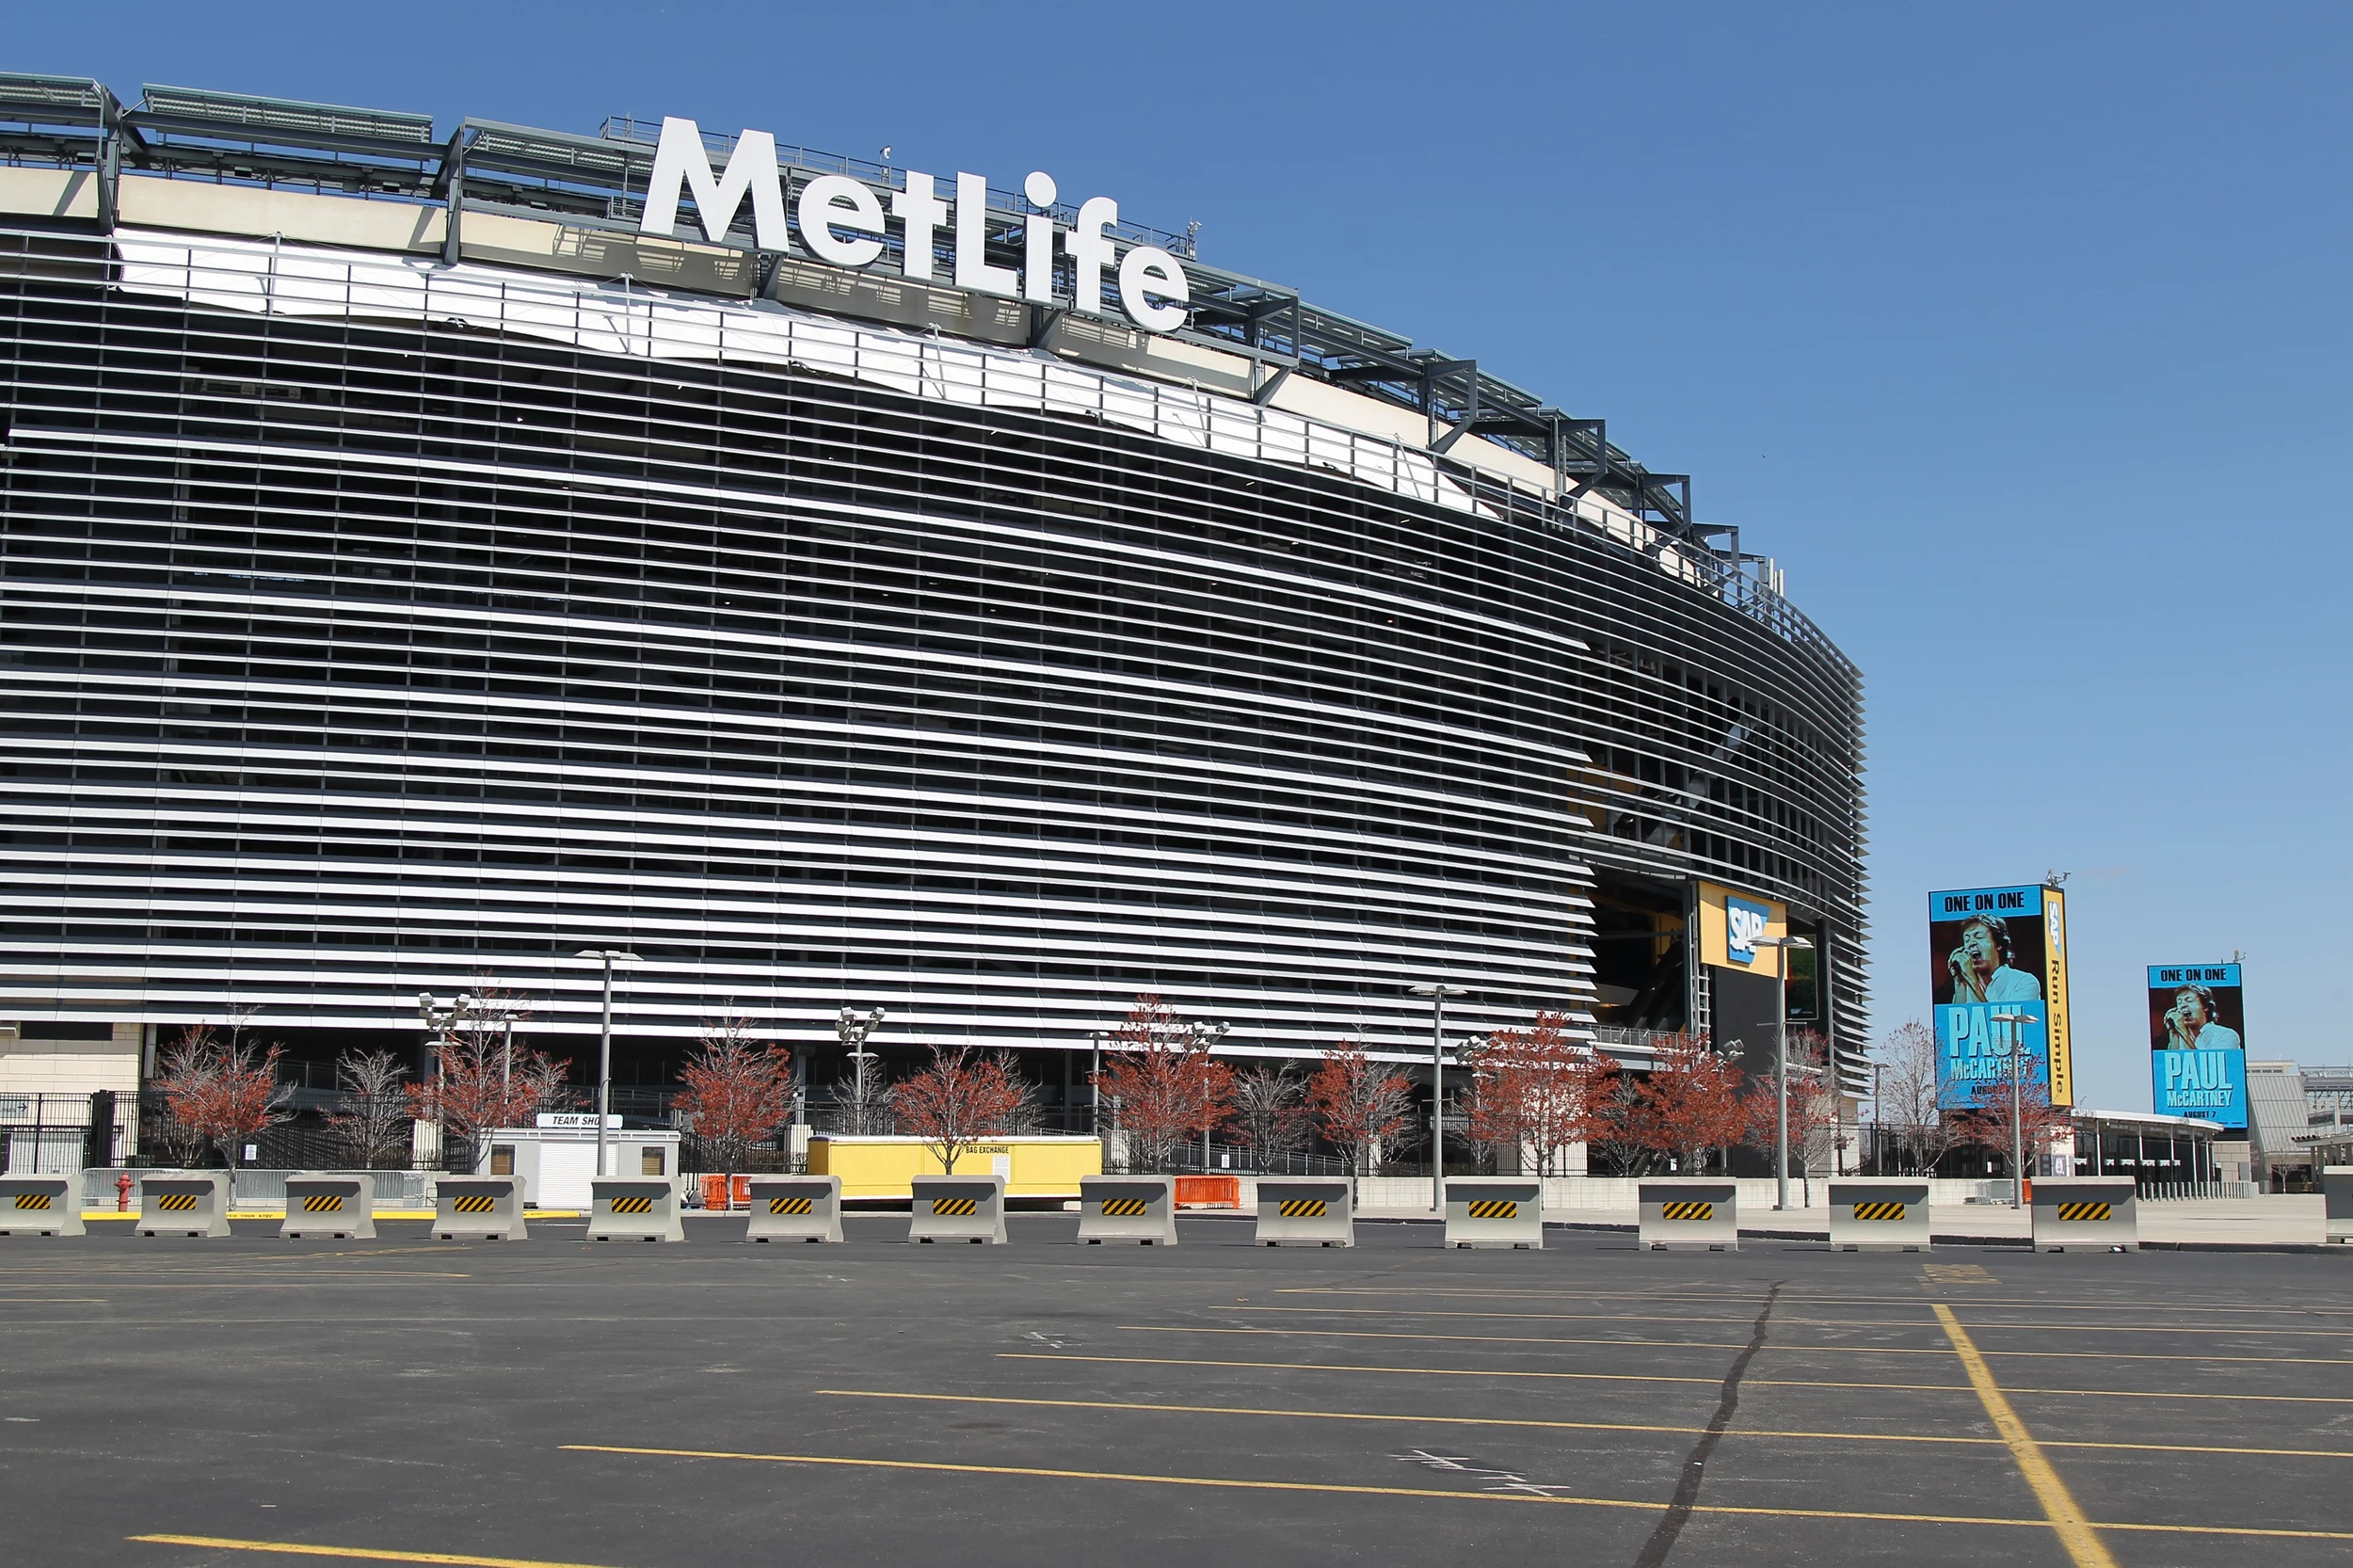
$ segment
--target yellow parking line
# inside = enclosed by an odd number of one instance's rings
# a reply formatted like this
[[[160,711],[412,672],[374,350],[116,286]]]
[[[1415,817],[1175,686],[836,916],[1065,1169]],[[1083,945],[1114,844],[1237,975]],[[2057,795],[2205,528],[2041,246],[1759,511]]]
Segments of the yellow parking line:
[[[1235,1407],[1106,1400],[1061,1400],[952,1394],[820,1388],[811,1391],[818,1396],[956,1403],[1242,1416],[1353,1421],[1633,1432],[1688,1435],[1706,1430],[1699,1427],[1450,1416],[1423,1413],[1401,1414],[1319,1411],[1273,1407]],[[2044,1448],[2271,1457],[2313,1457],[2353,1460],[2353,1450],[2323,1450],[2221,1446],[2044,1440]],[[1932,1434],[1881,1433],[1735,1428],[1727,1435],[1749,1438],[2003,1447],[2003,1438]]]
[[[1117,1331],[1170,1333],[1401,1339],[1428,1343],[1429,1334],[1384,1331],[1354,1331],[1336,1329],[1280,1329],[1189,1325],[1116,1325]],[[1449,1344],[1487,1343],[1705,1349],[1740,1351],[1745,1345],[1721,1342],[1471,1335],[1449,1335]],[[1988,1351],[1984,1355],[2018,1358],[2213,1362],[2214,1356],[2148,1352],[2089,1352],[2044,1351]],[[1785,1353],[1846,1353],[1874,1355],[1945,1355],[1945,1348],[1776,1344],[1766,1349]],[[2232,1355],[2232,1365],[2317,1365],[2353,1367],[2353,1357],[2303,1358]]]
[[[924,1472],[1111,1481],[1179,1487],[1393,1496],[1461,1502],[1530,1503],[1659,1512],[1669,1505],[1656,1500],[1588,1497],[1517,1492],[1481,1492],[1263,1480],[1182,1476],[819,1455],[697,1450],[583,1444],[559,1446],[562,1451]],[[2044,1519],[1698,1504],[1690,1512],[1720,1515],[2044,1528]],[[2353,1541],[2353,1531],[2192,1526],[2101,1526],[2095,1528],[2174,1533]],[[461,1563],[492,1560],[456,1559]],[[2105,1554],[2092,1561],[2107,1564]]]
[[[1481,1378],[1511,1378],[1564,1381],[1593,1381],[1647,1384],[1686,1384],[1721,1387],[1721,1376],[1681,1376],[1659,1374],[1618,1374],[1536,1370],[1509,1370],[1267,1362],[1184,1358],[1131,1357],[1034,1352],[999,1352],[999,1358],[1155,1366],[1189,1366],[1222,1368],[1285,1369]],[[1809,1382],[1771,1385],[1789,1386],[1970,1392],[1967,1384],[1912,1384]],[[1761,1380],[1746,1379],[1743,1386],[1753,1386]]]
[[[1492,1312],[1432,1309],[1257,1305],[1252,1312],[1343,1316],[1466,1319],[1539,1321],[1658,1321],[1658,1314]],[[2023,1330],[2073,1333],[2130,1333],[2353,1338],[2353,1330],[2320,1330],[2232,1326],[2092,1324],[2089,1323],[1979,1322],[1977,1330]],[[1809,1326],[1872,1328],[1928,1326],[1893,1319],[1833,1320],[1775,1316],[1774,1327]],[[1753,1323],[1753,1318],[1677,1317],[1676,1323]],[[1981,1304],[1967,1304],[1974,1314]]]
[[[1271,1294],[1430,1297],[1434,1299],[1603,1301],[1621,1301],[1628,1299],[1688,1300],[1721,1304],[1744,1301],[1762,1301],[1761,1294],[1743,1295],[1737,1292],[1495,1289],[1434,1288],[1383,1287],[1277,1287]],[[2235,1320],[2251,1313],[2340,1320],[2353,1318],[2353,1308],[2169,1305],[2168,1313],[2232,1316]],[[1989,1309],[2054,1312],[2101,1312],[2135,1309],[2125,1304],[2074,1304],[2032,1300],[1970,1300],[1966,1304],[1972,1312]],[[1823,1304],[1849,1306],[1918,1306],[1925,1304],[1923,1297],[1838,1296]],[[1798,1302],[1821,1300],[1809,1295],[1799,1295]]]
[[[1933,1307],[1983,1404],[2075,1568],[2117,1568],[2113,1559],[2064,1483],[2009,1403],[1965,1330],[1949,1308],[1940,1303]]]
[[[999,1358],[1163,1366],[1193,1366],[1226,1368],[1292,1369],[1417,1375],[1642,1383],[1721,1384],[1722,1379],[1656,1374],[1616,1374],[1536,1370],[1387,1367],[1335,1364],[1277,1363],[1192,1358],[1128,1357],[1032,1352],[999,1352]],[[2197,1392],[2052,1388],[2011,1388],[2009,1393],[2087,1398],[2229,1400],[2235,1403],[2261,1402],[2353,1404],[2353,1397],[2259,1395],[2233,1392]],[[1820,1380],[1779,1380],[1744,1378],[1743,1387],[1764,1386],[1854,1390],[1973,1392],[1971,1384],[1933,1384]]]
[[[205,1548],[216,1550],[427,1564],[466,1565],[470,1568],[600,1568],[596,1565],[479,1555],[432,1553],[296,1543],[158,1533],[129,1536],[129,1541]]]

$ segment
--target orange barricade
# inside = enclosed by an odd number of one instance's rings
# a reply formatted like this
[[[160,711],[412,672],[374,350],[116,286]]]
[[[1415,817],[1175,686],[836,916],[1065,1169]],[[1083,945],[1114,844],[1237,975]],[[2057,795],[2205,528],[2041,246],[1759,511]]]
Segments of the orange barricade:
[[[1232,1176],[1180,1176],[1176,1178],[1175,1205],[1179,1208],[1239,1208],[1240,1178]]]
[[[749,1201],[749,1176],[738,1176],[733,1178],[733,1206],[728,1203],[728,1177],[723,1175],[705,1175],[700,1177],[700,1206],[706,1211],[724,1211],[732,1207],[747,1206]]]

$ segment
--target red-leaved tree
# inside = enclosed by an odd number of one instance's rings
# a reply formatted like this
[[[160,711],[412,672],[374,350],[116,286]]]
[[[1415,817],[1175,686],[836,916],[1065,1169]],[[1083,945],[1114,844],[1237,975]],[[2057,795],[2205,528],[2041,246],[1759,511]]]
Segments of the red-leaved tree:
[[[157,1081],[172,1119],[186,1130],[198,1149],[208,1144],[219,1147],[225,1166],[236,1169],[238,1145],[292,1116],[282,1108],[292,1089],[277,1081],[276,1067],[282,1050],[272,1044],[257,1057],[254,1047],[243,1041],[241,1016],[225,1031],[205,1021],[184,1032],[177,1044],[159,1054]]]
[[[1119,1126],[1132,1149],[1131,1168],[1163,1169],[1172,1163],[1178,1145],[1192,1135],[1205,1135],[1227,1117],[1233,1105],[1234,1076],[1230,1066],[1211,1056],[1209,1037],[1183,1020],[1155,994],[1140,994],[1123,1024],[1106,1037],[1104,1067],[1091,1080],[1096,1096],[1114,1100]]]
[[[466,1170],[480,1163],[480,1138],[496,1128],[518,1126],[566,1096],[568,1063],[552,1060],[544,1052],[512,1044],[512,1024],[524,1015],[494,991],[486,991],[453,1011],[444,1021],[437,1045],[434,1075],[407,1088],[409,1113],[414,1119],[440,1125],[445,1150],[455,1144],[464,1149]]]
[[[981,1057],[968,1048],[954,1049],[934,1045],[929,1066],[895,1085],[889,1095],[897,1124],[905,1133],[920,1138],[946,1173],[953,1176],[957,1160],[968,1147],[990,1136],[1008,1132],[1024,1101],[1024,1091],[1004,1053]]]
[[[2044,1055],[2041,1051],[2022,1048],[2018,1068],[2023,1077],[2014,1115],[2009,1078],[1977,1081],[1971,1087],[1968,1108],[1945,1113],[1957,1143],[1987,1150],[2007,1167],[2011,1155],[2013,1118],[2018,1124],[2018,1142],[2029,1162],[2064,1134],[2072,1135],[2073,1118],[2070,1110],[2054,1105],[2050,1099]]]
[[[1709,1150],[1739,1143],[1747,1130],[1747,1109],[1741,1099],[1742,1071],[1733,1059],[1711,1048],[1706,1035],[1679,1032],[1667,1038],[1657,1048],[1651,1070],[1621,1110],[1616,1129],[1625,1141],[1654,1155],[1673,1159],[1680,1175],[1702,1173]]]
[[[710,1025],[679,1074],[686,1089],[675,1105],[689,1117],[692,1131],[723,1175],[733,1176],[752,1144],[771,1134],[792,1115],[792,1066],[790,1053],[775,1046],[761,1046],[751,1038],[751,1020],[736,1017],[717,1020]]]
[[[1821,1036],[1810,1030],[1791,1032],[1787,1048],[1785,1143],[1794,1161],[1801,1164],[1806,1174],[1816,1174],[1817,1164],[1838,1120],[1838,1097],[1826,1067],[1827,1050]],[[1745,1143],[1769,1156],[1775,1147],[1774,1131],[1776,1106],[1780,1099],[1770,1075],[1752,1080],[1746,1101]]]
[[[1402,1074],[1385,1072],[1371,1063],[1359,1043],[1348,1042],[1328,1048],[1317,1071],[1308,1080],[1304,1097],[1306,1111],[1324,1138],[1341,1150],[1352,1174],[1363,1174],[1370,1163],[1375,1147],[1383,1141],[1394,1137],[1405,1125],[1412,1109],[1410,1082]]]
[[[1567,1016],[1556,1012],[1540,1012],[1530,1028],[1497,1030],[1469,1054],[1473,1081],[1466,1128],[1471,1140],[1493,1148],[1529,1151],[1542,1176],[1561,1176],[1569,1149],[1594,1137],[1613,1099],[1616,1064],[1609,1056],[1569,1037]]]

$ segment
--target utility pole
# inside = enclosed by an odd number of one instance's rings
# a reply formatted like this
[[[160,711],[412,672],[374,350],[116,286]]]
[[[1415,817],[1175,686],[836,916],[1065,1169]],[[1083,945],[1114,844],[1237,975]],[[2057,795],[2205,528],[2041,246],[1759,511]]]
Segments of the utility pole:
[[[1445,1210],[1443,1155],[1443,1080],[1444,1010],[1447,998],[1469,995],[1467,988],[1442,983],[1429,982],[1410,985],[1412,994],[1430,998],[1433,1005],[1433,1109],[1432,1112],[1433,1210],[1443,1217]]]
[[[1753,946],[1776,951],[1776,980],[1775,1075],[1776,1111],[1775,1133],[1776,1210],[1787,1211],[1788,1184],[1786,1005],[1787,966],[1781,954],[1789,950],[1812,949],[1813,942],[1804,936],[1756,936]]]
[[[610,950],[582,950],[576,956],[602,963],[602,1001],[600,1044],[600,1065],[596,1135],[596,1176],[601,1177],[613,1175],[607,1168],[607,1125],[609,1118],[611,1077],[610,1050],[612,1031],[614,964],[641,962],[632,952]]]

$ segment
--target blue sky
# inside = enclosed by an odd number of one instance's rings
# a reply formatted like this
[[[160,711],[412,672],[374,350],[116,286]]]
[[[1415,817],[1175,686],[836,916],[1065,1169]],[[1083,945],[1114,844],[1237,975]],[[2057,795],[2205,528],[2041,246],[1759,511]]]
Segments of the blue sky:
[[[21,9],[9,20],[8,66],[100,76],[128,100],[149,80],[590,130],[608,113],[680,114],[822,148],[1011,183],[1033,167],[1166,229],[1199,220],[1203,255],[1483,364],[1609,429],[1652,468],[1692,472],[1698,513],[1783,561],[1792,595],[1867,672],[1878,1027],[1925,1013],[1924,895],[2069,871],[2081,1090],[2107,1107],[2147,1107],[2142,967],[2248,954],[2249,1048],[2309,1061],[2353,1060],[2339,914],[2353,890],[2344,568],[2348,505],[2348,163],[2353,161],[2353,8],[2334,6],[1073,7],[490,6],[464,10],[118,4]]]

